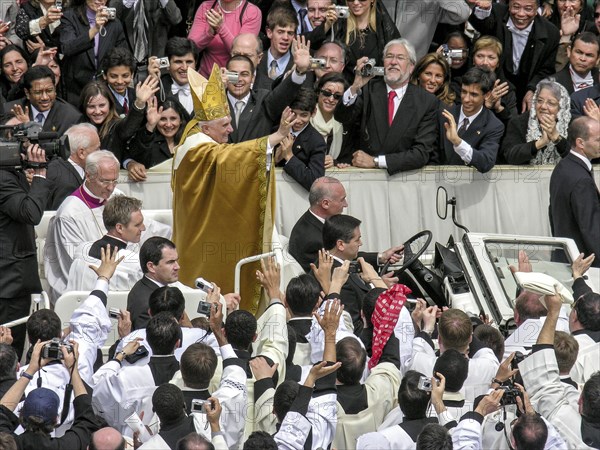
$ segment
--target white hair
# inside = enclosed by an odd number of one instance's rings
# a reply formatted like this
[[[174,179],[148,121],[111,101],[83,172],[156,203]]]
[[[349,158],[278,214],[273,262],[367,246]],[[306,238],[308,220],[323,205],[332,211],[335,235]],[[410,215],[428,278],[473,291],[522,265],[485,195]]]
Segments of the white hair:
[[[414,46],[407,40],[403,38],[398,39],[394,39],[390,41],[385,45],[383,53],[384,59],[389,49],[393,45],[400,45],[404,46],[408,54],[411,65],[415,65],[417,61],[416,56],[416,52]]]
[[[82,148],[85,149],[89,148],[91,144],[91,135],[93,132],[96,136],[98,135],[97,130],[95,126],[89,123],[82,123],[71,126],[65,133],[65,135],[68,136],[69,146],[72,152],[75,150]]]
[[[120,166],[119,161],[111,151],[105,150],[99,150],[89,154],[86,159],[85,165],[85,169],[88,175],[96,175],[98,171],[98,167],[103,160],[110,161],[117,165],[118,169]]]

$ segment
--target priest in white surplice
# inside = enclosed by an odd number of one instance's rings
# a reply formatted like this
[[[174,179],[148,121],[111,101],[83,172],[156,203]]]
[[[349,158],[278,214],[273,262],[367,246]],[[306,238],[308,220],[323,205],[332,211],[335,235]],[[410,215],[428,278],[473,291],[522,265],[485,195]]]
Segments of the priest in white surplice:
[[[119,170],[119,164],[117,159],[110,151],[100,150],[89,155],[86,160],[85,182],[64,201],[57,211],[55,217],[50,220],[46,243],[44,249],[44,267],[47,280],[52,289],[51,296],[53,301],[59,298],[66,290],[70,268],[72,263],[76,248],[82,243],[99,240],[107,231],[103,224],[102,215],[105,201],[114,194],[123,194],[114,187],[118,184]],[[171,238],[171,228],[167,225],[148,220],[145,224],[146,231],[142,236],[141,242],[154,235]]]
[[[139,259],[139,243],[142,233],[145,229],[144,218],[141,210],[142,202],[135,198],[122,195],[115,195],[107,200],[102,214],[104,226],[107,230],[107,234],[97,241],[80,244],[75,251],[73,262],[71,266],[66,291],[76,291],[89,290],[95,282],[96,276],[90,265],[98,265],[101,255],[101,248],[106,248],[109,244],[112,249],[118,248],[118,255],[122,260],[113,277],[112,290],[117,291],[127,291],[131,289],[142,275]]]

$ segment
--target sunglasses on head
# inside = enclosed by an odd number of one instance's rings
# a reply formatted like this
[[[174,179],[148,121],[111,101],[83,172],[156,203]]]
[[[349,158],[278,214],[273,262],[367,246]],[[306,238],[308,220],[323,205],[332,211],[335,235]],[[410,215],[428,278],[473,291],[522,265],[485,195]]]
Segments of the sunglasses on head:
[[[320,90],[320,92],[323,96],[328,98],[334,96],[332,97],[336,100],[340,100],[343,96],[343,94],[335,93],[330,92],[325,90]]]

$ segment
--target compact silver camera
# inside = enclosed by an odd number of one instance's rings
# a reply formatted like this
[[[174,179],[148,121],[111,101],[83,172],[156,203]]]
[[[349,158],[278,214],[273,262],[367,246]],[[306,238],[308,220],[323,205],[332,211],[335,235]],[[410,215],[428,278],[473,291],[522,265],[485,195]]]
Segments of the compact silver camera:
[[[104,9],[105,13],[106,12],[108,21],[109,20],[115,20],[116,18],[116,8],[106,7]]]
[[[110,307],[109,310],[109,317],[116,319],[119,319],[121,314],[120,310],[119,309],[114,307]]]
[[[345,19],[349,17],[350,13],[349,11],[349,7],[345,6],[335,6],[336,13],[338,18],[341,18]]]
[[[326,66],[326,60],[321,58],[310,58],[310,64],[309,66],[310,70],[321,69],[325,68]]]
[[[161,69],[170,67],[169,66],[169,58],[167,57],[160,57],[162,58],[157,58],[160,70]]]
[[[365,77],[376,76],[384,76],[384,68],[376,65],[376,61],[373,57],[366,62],[360,72],[361,76]]]
[[[451,60],[455,59],[457,60],[462,59],[466,57],[465,52],[463,49],[450,49],[447,44],[442,45],[442,50],[444,57],[449,61],[447,62],[451,63]]]
[[[191,412],[201,413],[206,414],[204,407],[203,407],[205,403],[209,403],[209,400],[193,399],[191,403]]]
[[[419,381],[417,387],[420,390],[431,392],[433,387],[433,380],[438,380],[432,377],[420,376]]]
[[[230,71],[226,72],[226,75],[228,82],[235,84],[236,83],[239,81],[239,74],[236,72],[228,72]]]
[[[202,278],[203,277],[199,277],[195,280],[195,284],[197,288],[202,290],[207,293],[211,292],[213,288],[213,284]]]
[[[57,9],[62,10],[62,6],[63,4],[62,0],[56,0],[54,5]]]

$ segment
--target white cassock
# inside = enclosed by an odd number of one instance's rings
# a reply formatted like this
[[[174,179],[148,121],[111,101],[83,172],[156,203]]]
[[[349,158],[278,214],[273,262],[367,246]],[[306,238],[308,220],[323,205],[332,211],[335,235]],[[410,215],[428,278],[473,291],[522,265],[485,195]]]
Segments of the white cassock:
[[[94,242],[102,238],[107,232],[102,220],[103,206],[91,208],[78,197],[71,195],[65,199],[48,225],[48,232],[44,252],[44,266],[45,274],[49,284],[52,288],[51,296],[54,301],[60,297],[67,289],[70,269],[78,246],[86,242]],[[171,239],[172,231],[170,226],[151,220],[145,220],[146,229],[142,234],[140,245],[151,236],[160,236]],[[121,191],[114,190],[113,195],[123,195]]]
[[[89,266],[100,267],[101,261],[89,255],[89,251],[94,242],[85,242],[75,249],[73,262],[70,269],[67,286],[65,292],[76,291],[84,291],[91,290],[97,278],[97,274]],[[138,280],[144,276],[140,265],[139,256],[139,244],[134,244],[137,251],[133,251],[128,248],[119,250],[117,257],[123,259],[116,269],[114,274],[111,278],[111,291],[129,291],[135,284]]]

